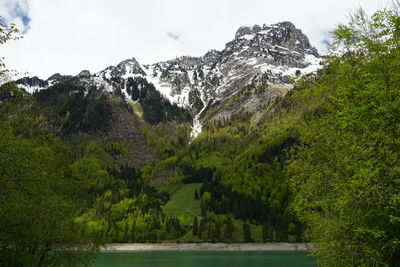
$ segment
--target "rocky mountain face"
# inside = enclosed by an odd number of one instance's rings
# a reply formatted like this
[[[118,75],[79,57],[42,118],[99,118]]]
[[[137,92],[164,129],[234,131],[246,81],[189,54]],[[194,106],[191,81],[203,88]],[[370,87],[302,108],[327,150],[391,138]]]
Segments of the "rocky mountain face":
[[[319,65],[318,52],[310,44],[308,38],[290,22],[283,22],[279,24],[248,27],[241,27],[237,32],[233,41],[227,43],[225,49],[221,51],[211,50],[202,57],[182,57],[172,60],[144,66],[146,72],[151,80],[160,91],[164,91],[168,98],[180,105],[196,109],[215,99],[222,100],[237,92],[255,79],[264,79],[273,84],[291,84],[290,77],[294,76],[298,70],[304,74],[315,70]],[[202,105],[198,99],[200,98]]]
[[[175,107],[183,108],[189,111],[193,119],[193,129],[192,134],[194,138],[201,130],[201,118],[217,120],[221,118],[227,118],[236,112],[254,112],[292,88],[293,80],[295,76],[316,71],[320,65],[320,58],[316,49],[312,47],[307,37],[290,22],[282,22],[277,24],[239,28],[233,40],[227,43],[223,51],[211,50],[201,57],[182,56],[178,58],[149,65],[140,65],[135,58],[124,60],[115,66],[111,66],[95,74],[91,74],[87,71],[83,71],[76,76],[92,86],[100,87],[106,92],[112,93],[116,92],[129,102],[138,103],[150,106],[163,100],[153,100],[163,97],[171,102],[168,118],[175,118],[179,112]],[[46,88],[71,77],[55,74],[45,81],[41,80],[36,77],[20,79],[17,83],[22,88],[30,92]],[[251,87],[264,88],[255,93],[247,94],[242,98],[235,95]],[[215,110],[212,115],[205,116],[208,110]],[[154,119],[152,123],[159,123],[160,119]]]

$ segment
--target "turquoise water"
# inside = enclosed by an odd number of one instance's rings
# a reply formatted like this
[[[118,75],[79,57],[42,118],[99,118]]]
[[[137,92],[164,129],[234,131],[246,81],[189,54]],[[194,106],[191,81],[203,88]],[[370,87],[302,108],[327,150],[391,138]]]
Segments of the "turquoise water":
[[[205,267],[270,267],[313,267],[317,266],[315,260],[307,255],[307,252],[259,252],[229,251],[149,251],[103,251],[95,261],[93,267],[100,267],[110,266],[121,267],[129,266],[140,267]]]

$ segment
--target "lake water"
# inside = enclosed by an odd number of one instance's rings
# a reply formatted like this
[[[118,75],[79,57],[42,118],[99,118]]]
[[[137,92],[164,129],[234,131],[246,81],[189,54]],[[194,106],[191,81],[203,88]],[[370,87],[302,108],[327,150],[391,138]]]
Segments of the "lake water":
[[[141,251],[102,251],[92,266],[97,267],[103,267],[107,266],[122,267],[128,266],[141,267],[204,267],[269,267],[316,267],[317,265],[315,260],[309,256],[307,256],[308,252],[282,252],[270,251],[266,252],[230,251]]]

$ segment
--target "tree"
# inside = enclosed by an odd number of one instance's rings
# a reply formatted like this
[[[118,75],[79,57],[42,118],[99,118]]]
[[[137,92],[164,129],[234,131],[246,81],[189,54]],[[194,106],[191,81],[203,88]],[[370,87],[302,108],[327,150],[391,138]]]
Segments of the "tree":
[[[215,224],[213,222],[209,222],[208,227],[208,233],[207,231],[208,240],[212,240],[210,241],[215,242],[217,238],[216,237],[215,233],[216,229]]]
[[[243,236],[244,242],[250,243],[248,242],[253,242],[253,240],[251,236],[251,233],[249,223],[248,225],[247,221],[244,221],[243,226]]]
[[[192,231],[193,235],[197,235],[198,233],[198,227],[199,229],[198,223],[197,216],[195,216],[193,224],[193,229]]]
[[[262,227],[262,238],[264,243],[269,242],[267,241],[272,241],[269,239],[270,233],[269,234],[270,230],[268,227],[267,223],[264,223]]]
[[[125,223],[124,234],[123,241],[125,242],[129,242],[129,225],[127,221]]]
[[[40,126],[39,121],[26,112],[26,106],[30,105],[31,98],[26,95],[11,82],[2,84],[10,80],[10,71],[6,69],[2,59],[0,59],[0,181],[0,261],[2,266],[45,266],[89,264],[99,245],[98,236],[91,234],[87,224],[74,220],[82,210],[83,196],[80,186],[81,180],[77,177],[72,175],[69,168],[72,160],[71,153],[62,143],[46,134]],[[12,23],[9,27],[0,22],[0,44],[4,44],[7,40],[18,39],[15,35],[18,31]]]
[[[136,234],[135,236],[136,230],[136,220],[134,220],[132,224],[131,230],[130,233],[130,240],[131,242],[135,242],[136,240]]]
[[[218,219],[215,225],[215,232],[214,237],[215,235],[215,240],[220,240],[221,238],[221,225],[219,220]]]
[[[223,230],[223,238],[226,240],[231,240],[233,236],[234,228],[233,222],[231,218],[232,217],[227,217],[224,223]]]
[[[18,34],[19,30],[16,28],[15,24],[6,25],[6,24],[0,22],[0,45],[5,43],[10,40],[16,40],[20,38],[21,38]],[[0,57],[0,86],[11,79],[13,72],[7,69],[4,62],[4,57]],[[1,20],[1,15],[0,18]]]
[[[300,142],[292,156],[288,169],[291,180],[291,188],[294,195],[292,207],[299,217],[308,227],[308,235],[311,240],[318,243],[315,254],[321,258],[323,263],[329,266],[396,266],[400,260],[400,166],[399,162],[400,154],[400,116],[400,77],[398,69],[400,62],[400,23],[399,8],[377,12],[369,17],[361,10],[353,15],[348,25],[339,25],[333,33],[334,39],[331,45],[331,51],[320,78],[300,94],[318,93],[324,100],[319,113],[299,126]]]
[[[199,225],[198,234],[199,238],[202,239],[206,240],[208,237],[209,236],[205,235],[204,234],[206,231],[208,227],[208,222],[206,218],[202,218]]]
[[[12,128],[6,128],[3,124],[0,128],[0,179],[2,186],[0,190],[0,247],[0,260],[4,266],[20,266],[28,263],[33,265],[42,266],[46,265],[78,262],[87,263],[90,259],[91,252],[98,246],[91,237],[85,224],[76,222],[75,217],[80,211],[79,197],[77,193],[79,181],[76,177],[67,176],[70,153],[64,146],[52,138],[41,135],[32,139],[27,139],[12,135]]]
[[[201,198],[201,204],[200,202],[201,209],[201,213],[203,217],[205,217],[210,208],[211,195],[210,192],[204,192]]]

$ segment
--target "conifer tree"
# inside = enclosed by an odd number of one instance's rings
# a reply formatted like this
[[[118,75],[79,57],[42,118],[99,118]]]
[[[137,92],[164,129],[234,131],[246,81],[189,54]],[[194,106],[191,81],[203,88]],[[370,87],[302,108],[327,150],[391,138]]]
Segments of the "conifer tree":
[[[192,231],[193,235],[198,235],[198,227],[199,229],[198,223],[197,216],[195,216],[193,224],[193,229]]]
[[[243,226],[243,236],[244,242],[253,242],[253,239],[252,238],[249,223],[248,225],[247,221],[244,221]]]

